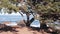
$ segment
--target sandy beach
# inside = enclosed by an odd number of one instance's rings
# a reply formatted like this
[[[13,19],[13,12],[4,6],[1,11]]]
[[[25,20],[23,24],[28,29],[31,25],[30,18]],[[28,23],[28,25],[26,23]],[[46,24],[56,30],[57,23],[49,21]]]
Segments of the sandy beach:
[[[45,32],[44,33],[36,31],[37,30],[32,30],[26,27],[22,27],[24,28],[18,28],[14,29],[17,31],[4,31],[0,32],[0,34],[50,34]]]

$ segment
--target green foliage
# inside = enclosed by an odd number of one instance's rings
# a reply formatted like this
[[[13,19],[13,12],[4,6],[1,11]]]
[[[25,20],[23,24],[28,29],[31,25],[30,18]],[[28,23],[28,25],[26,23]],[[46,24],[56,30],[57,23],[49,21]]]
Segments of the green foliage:
[[[60,3],[60,2],[56,2],[52,3],[53,2],[48,2],[48,4],[47,5],[39,4],[38,4],[35,6],[37,11],[39,11],[45,13],[49,13],[47,12],[51,13],[51,10],[56,13],[57,12],[58,13],[59,12],[60,14],[60,7],[59,9]]]
[[[35,12],[39,13],[37,14],[42,14],[40,15],[44,16],[46,17],[41,17],[45,19],[49,19],[47,16],[47,14],[50,18],[51,14],[57,14],[57,16],[60,12],[60,2],[56,2],[53,0],[43,0],[43,1],[39,3],[37,2],[34,7],[35,9],[34,8]],[[52,17],[53,19],[55,18],[53,17]],[[30,1],[30,3],[31,3],[31,2]],[[32,5],[33,5],[33,4],[32,3]],[[45,15],[43,15],[43,14],[44,14]]]
[[[18,11],[19,9],[19,8],[11,4],[9,0],[0,0],[1,1],[0,8],[4,7],[10,9],[11,8],[13,10]],[[16,2],[16,0],[12,0],[15,2]]]
[[[8,9],[18,11],[19,9],[20,8],[12,5],[8,5],[7,9],[8,7]]]
[[[10,0],[10,2],[15,3],[18,1],[16,0]]]
[[[7,7],[9,3],[8,0],[1,0],[2,4],[1,2],[1,6],[6,7]]]

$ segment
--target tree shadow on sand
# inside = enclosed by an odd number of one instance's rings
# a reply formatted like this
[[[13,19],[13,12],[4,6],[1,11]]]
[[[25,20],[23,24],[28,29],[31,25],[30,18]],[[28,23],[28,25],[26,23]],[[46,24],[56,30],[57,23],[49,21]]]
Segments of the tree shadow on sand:
[[[56,32],[58,31],[55,31],[49,27],[46,29],[47,28],[43,29],[39,28],[30,27],[29,29],[28,27],[29,31],[36,31],[39,32],[43,34],[46,34],[44,32],[52,34],[60,34]],[[34,32],[33,32],[33,34],[37,34]],[[50,30],[49,31],[49,29],[50,29]],[[50,31],[51,30],[53,31]]]
[[[7,32],[7,31],[14,32],[19,32],[14,28],[9,26],[3,25],[5,24],[0,24],[0,32],[4,32],[2,31]]]

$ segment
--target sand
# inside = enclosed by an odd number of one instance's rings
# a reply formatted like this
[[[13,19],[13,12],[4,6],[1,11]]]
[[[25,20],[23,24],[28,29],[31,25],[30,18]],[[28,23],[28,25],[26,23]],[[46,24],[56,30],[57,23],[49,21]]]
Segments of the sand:
[[[26,27],[26,26],[22,20],[21,23],[18,24],[19,25],[19,28],[17,28],[15,29],[16,31],[10,31],[9,29],[8,31],[2,31],[2,32],[0,32],[0,34],[49,34],[50,33],[42,32],[40,31],[39,33],[37,30],[32,30],[32,28],[29,27]],[[5,22],[5,24],[9,24],[9,23]],[[21,24],[23,24],[21,25]],[[23,25],[23,26],[22,26]],[[20,27],[21,26],[21,27]],[[15,28],[15,27],[14,28]]]
[[[37,30],[32,30],[26,27],[22,27],[24,28],[16,28],[16,31],[18,32],[12,31],[13,32],[9,31],[4,32],[6,31],[4,31],[0,33],[1,34],[50,34],[45,32],[44,33],[36,31]]]

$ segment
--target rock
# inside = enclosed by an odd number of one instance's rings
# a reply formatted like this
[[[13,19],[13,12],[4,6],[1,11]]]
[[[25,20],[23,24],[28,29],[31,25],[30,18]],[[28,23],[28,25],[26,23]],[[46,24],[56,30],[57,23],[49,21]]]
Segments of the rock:
[[[18,24],[18,26],[23,27],[27,26],[26,25],[24,21],[22,19]]]

